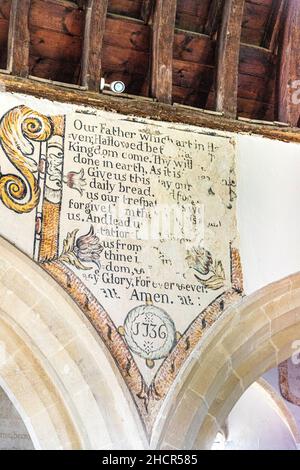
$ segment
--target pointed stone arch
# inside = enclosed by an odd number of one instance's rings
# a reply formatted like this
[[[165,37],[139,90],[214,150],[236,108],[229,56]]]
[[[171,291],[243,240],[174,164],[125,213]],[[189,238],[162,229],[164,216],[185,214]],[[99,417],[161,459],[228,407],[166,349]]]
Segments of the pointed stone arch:
[[[123,383],[120,374],[99,338],[80,310],[61,288],[38,266],[8,242],[0,238],[0,384],[19,412],[37,449],[53,449],[148,448],[146,437],[130,395]],[[169,394],[155,426],[151,444],[151,448],[209,448],[232,408],[244,391],[268,369],[277,365],[295,353],[292,343],[300,339],[300,274],[296,274],[274,283],[247,297],[224,313],[223,317],[212,326],[180,375]]]
[[[19,412],[34,444],[36,449],[86,449],[141,448],[146,446],[146,439],[131,398],[116,367],[93,328],[76,305],[48,274],[27,257],[0,236],[0,384]]]
[[[167,399],[153,434],[152,445],[163,449],[209,449],[217,433],[222,427],[230,411],[246,389],[266,371],[295,354],[295,342],[300,339],[300,274],[298,273],[268,286],[245,298],[238,304],[231,308],[213,325],[204,338],[188,364],[176,382]]]

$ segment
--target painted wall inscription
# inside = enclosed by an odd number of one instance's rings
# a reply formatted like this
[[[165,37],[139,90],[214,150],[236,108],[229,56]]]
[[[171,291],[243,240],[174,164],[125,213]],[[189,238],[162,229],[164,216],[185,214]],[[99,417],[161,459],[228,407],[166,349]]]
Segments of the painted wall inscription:
[[[69,113],[65,116],[44,116],[24,106],[17,106],[2,117],[0,128],[1,153],[0,196],[0,232],[39,263],[71,296],[92,323],[113,356],[133,397],[149,434],[162,402],[180,369],[209,326],[215,322],[225,309],[242,295],[242,279],[238,248],[235,202],[237,193],[235,171],[235,142],[233,136],[197,129],[139,120],[109,113],[89,111]],[[23,227],[31,236],[24,242],[14,234]]]

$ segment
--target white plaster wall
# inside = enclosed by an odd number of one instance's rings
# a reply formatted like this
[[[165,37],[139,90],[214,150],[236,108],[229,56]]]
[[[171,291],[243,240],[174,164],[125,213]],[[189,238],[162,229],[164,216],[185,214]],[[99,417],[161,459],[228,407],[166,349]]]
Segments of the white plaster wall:
[[[300,270],[300,144],[287,143],[250,135],[237,135],[237,180],[238,186],[237,213],[244,278],[245,293],[249,294],[266,285]],[[14,106],[25,104],[42,113],[55,115],[60,114],[65,114],[84,107],[64,103],[60,103],[19,94],[0,92],[1,114]],[[96,112],[91,107],[91,112]]]
[[[238,141],[238,225],[240,236],[242,261],[244,276],[245,293],[249,294],[266,285],[300,270],[300,145],[275,141],[259,137],[239,135]]]
[[[237,160],[238,192],[238,221],[245,288],[247,295],[266,285],[300,270],[300,144],[289,144],[253,136],[239,135],[237,139],[238,156]],[[70,105],[53,103],[19,95],[11,95],[8,101],[7,96],[2,99],[7,104],[7,108],[25,103],[41,112],[53,114],[67,113],[73,111],[76,107]],[[24,232],[20,232],[20,237],[24,238]],[[139,440],[139,446],[143,445]]]
[[[281,142],[256,136],[244,135],[237,135],[237,168],[238,198],[237,213],[244,277],[245,293],[249,294],[266,285],[300,270],[300,174],[300,144]],[[81,107],[64,103],[59,103],[20,94],[6,93],[0,93],[0,100],[2,104],[2,111],[21,104],[25,104],[42,113],[58,114],[71,112]]]

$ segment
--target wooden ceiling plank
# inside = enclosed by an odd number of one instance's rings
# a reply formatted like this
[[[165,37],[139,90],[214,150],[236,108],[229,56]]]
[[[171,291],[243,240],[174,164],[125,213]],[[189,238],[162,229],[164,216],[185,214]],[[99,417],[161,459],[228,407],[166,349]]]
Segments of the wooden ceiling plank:
[[[241,36],[242,25],[245,0],[225,0],[221,25],[218,36],[217,70],[216,73],[216,107],[217,111],[222,112],[227,117],[231,117],[235,118],[237,114],[238,73]]]
[[[270,50],[273,52],[275,52],[278,41],[279,34],[282,23],[283,16],[286,5],[286,0],[273,0],[270,14],[267,23],[265,27],[264,35],[260,46]]]
[[[172,73],[173,51],[175,23],[177,1],[175,0],[157,0],[155,6],[153,14],[152,27],[153,34],[152,39],[152,58],[151,81],[151,93],[152,97],[157,99],[157,101],[168,104],[172,103]]]
[[[222,0],[212,0],[207,20],[205,27],[204,32],[212,38],[217,31],[221,20],[224,1]]]
[[[289,0],[287,6],[285,14],[285,24],[280,43],[280,55],[278,79],[277,87],[278,91],[278,121],[289,123],[293,126],[298,126],[300,107],[300,15],[299,0]]]
[[[82,58],[82,70],[81,79],[82,85],[88,88],[88,90],[95,91],[99,91],[101,76],[101,67],[102,47],[107,13],[108,5],[108,0],[89,0],[86,10],[85,28],[83,49]]]
[[[17,76],[24,77],[28,76],[29,72],[29,55],[30,41],[29,18],[31,0],[12,0],[10,18],[8,40],[8,56],[7,67],[10,73]]]

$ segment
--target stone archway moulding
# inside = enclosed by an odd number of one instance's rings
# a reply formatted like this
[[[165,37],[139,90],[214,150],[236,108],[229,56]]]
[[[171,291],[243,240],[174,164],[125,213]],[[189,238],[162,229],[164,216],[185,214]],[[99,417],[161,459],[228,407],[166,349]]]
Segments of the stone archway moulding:
[[[180,376],[166,400],[164,408],[154,430],[152,445],[164,449],[209,449],[217,433],[222,427],[231,410],[246,389],[266,371],[276,366],[295,353],[295,347],[300,338],[300,274],[298,273],[268,286],[245,298],[232,308],[229,308],[204,337],[199,347]]]
[[[19,411],[36,449],[89,449],[144,448],[146,444],[142,428],[135,416],[135,409],[126,395],[127,391],[119,382],[117,369],[109,358],[101,341],[76,305],[50,277],[32,261],[2,238],[0,240],[0,384]]]
[[[41,449],[80,449],[147,448],[148,444],[131,399],[118,376],[119,372],[109,358],[99,338],[76,305],[56,283],[33,262],[0,237],[0,383],[20,413],[36,448]],[[150,448],[174,449],[210,448],[216,434],[223,424],[234,405],[247,387],[268,370],[294,354],[293,342],[300,339],[300,273],[285,279],[268,286],[243,300],[233,308],[228,309],[209,331],[170,391],[155,426]]]

